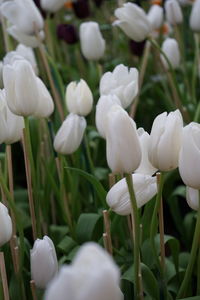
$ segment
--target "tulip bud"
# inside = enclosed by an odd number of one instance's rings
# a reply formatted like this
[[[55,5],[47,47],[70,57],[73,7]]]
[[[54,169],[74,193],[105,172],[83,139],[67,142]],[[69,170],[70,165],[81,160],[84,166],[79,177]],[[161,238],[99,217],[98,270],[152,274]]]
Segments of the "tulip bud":
[[[138,93],[138,70],[135,68],[130,68],[130,70],[125,66],[123,64],[119,64],[121,65],[116,66],[113,72],[107,72],[102,75],[100,82],[100,94],[103,95],[116,95],[120,100],[123,108],[127,108],[131,103]]]
[[[53,278],[56,274],[58,270],[58,265],[56,253],[54,245],[52,241],[48,236],[44,236],[44,238],[42,239],[37,239],[34,243],[33,247],[30,252],[31,270],[31,277],[34,281],[36,286],[43,289],[46,287],[50,280],[54,279]]]
[[[154,121],[152,127],[150,136],[149,155],[149,159],[153,166],[161,171],[169,171],[176,168],[178,165],[178,160],[182,139],[183,120],[180,112],[178,110],[169,113],[169,115],[165,112],[157,116]]]
[[[80,25],[80,36],[81,50],[83,54],[84,57],[89,60],[98,60],[104,55],[105,47],[105,41],[102,36],[99,27],[98,23],[94,22],[85,22]]]
[[[91,299],[94,300],[122,300],[123,298],[122,294],[119,288],[119,269],[113,260],[106,251],[101,248],[98,244],[92,243],[87,243],[80,248],[71,265],[62,266],[57,276],[49,285],[46,291],[44,299],[47,300],[73,300],[71,299],[78,300],[78,299],[85,300]]]
[[[4,62],[0,61],[0,88],[3,88],[3,63]]]
[[[95,120],[97,129],[102,138],[106,138],[106,131],[105,127],[106,125],[107,115],[109,112],[110,108],[114,105],[118,104],[121,105],[121,103],[118,97],[114,95],[110,95],[110,94],[106,96],[101,96],[96,106],[96,111]]]
[[[86,18],[90,16],[90,9],[88,0],[77,0],[73,1],[73,6],[74,12],[77,17],[81,19]]]
[[[43,19],[38,9],[32,0],[14,0],[12,1],[7,1],[1,4],[0,10],[1,10],[2,15],[6,17],[9,21],[12,24],[16,26],[17,30],[18,30],[23,33],[29,35],[33,35],[37,29],[38,32],[42,29],[44,24]]]
[[[157,4],[153,5],[152,5],[147,15],[147,17],[151,25],[152,30],[155,30],[160,28],[163,22],[163,8],[159,5],[155,5]]]
[[[140,57],[143,55],[144,49],[146,44],[146,40],[145,40],[141,42],[135,42],[134,40],[130,40],[129,43],[130,49],[133,55]]]
[[[150,142],[150,135],[142,128],[138,128],[137,132],[139,136],[140,146],[141,144],[142,158],[139,166],[135,171],[135,173],[145,174],[146,175],[153,175],[157,170],[157,169],[153,167],[149,160],[148,154]]]
[[[181,8],[177,0],[167,0],[165,3],[166,18],[168,22],[172,25],[181,24],[183,21],[183,17],[182,13]]]
[[[53,13],[57,12],[58,10],[62,8],[67,1],[65,0],[41,0],[41,6],[43,10]]]
[[[178,44],[176,40],[172,38],[168,38],[163,42],[162,46],[162,50],[165,54],[167,57],[172,67],[172,68],[177,69],[175,68],[179,67],[180,61],[180,53]],[[165,57],[161,54],[161,59],[164,66],[167,70],[169,69],[169,65],[168,62]]]
[[[35,74],[32,67],[28,61],[21,59],[14,61],[12,65],[5,65],[3,69],[3,78],[8,106],[13,113],[17,115],[26,116],[33,115],[42,117],[46,117],[50,115],[53,111],[54,107],[53,101],[48,91],[43,83]]]
[[[23,118],[12,113],[8,107],[5,98],[5,90],[0,90],[0,139],[0,143],[11,144],[16,142],[20,140],[23,134],[24,122]]]
[[[7,30],[10,35],[20,43],[21,43],[29,47],[35,48],[39,46],[40,42],[40,40],[43,40],[45,36],[44,32],[41,30],[38,34],[39,39],[35,36],[26,34],[22,32],[15,26],[12,26],[7,29]]]
[[[118,19],[113,23],[114,27],[115,25],[120,27],[130,39],[134,39],[133,40],[138,42],[142,41],[147,38],[147,37],[151,31],[151,25],[144,10],[137,5],[133,3],[128,2],[123,5],[123,7],[117,8],[115,11],[115,15]]]
[[[194,210],[198,211],[199,207],[199,190],[191,188],[192,187],[186,186],[186,200],[189,206]]]
[[[106,201],[110,208],[116,213],[120,215],[127,215],[131,214],[132,210],[132,208],[129,191],[128,192],[128,187],[125,179],[122,179],[112,186],[112,187],[109,191],[106,198]],[[156,177],[152,177],[148,175],[140,174],[133,174],[132,177],[133,182],[133,186],[136,198],[137,206],[139,208],[141,207],[154,197],[157,192],[157,188]]]
[[[193,4],[192,9],[190,16],[190,27],[193,31],[198,32],[200,32],[200,16],[199,18],[200,14],[200,0],[196,0]]]
[[[91,112],[93,103],[93,96],[91,91],[86,82],[85,82],[82,78],[78,84],[74,81],[69,84],[68,85],[66,89],[66,102],[68,110],[71,113],[77,114],[82,116],[86,116],[87,115]]]
[[[107,120],[105,128],[106,134],[106,146],[107,162],[112,172],[117,173],[132,173],[139,166],[141,159],[141,149],[136,129],[136,125],[134,121],[130,118],[128,114],[122,107],[118,105],[113,105],[107,115]]]
[[[75,44],[79,39],[75,26],[70,24],[59,24],[57,27],[57,35],[59,39],[63,40],[68,44]]]
[[[86,126],[86,121],[84,117],[81,117],[75,114],[71,113],[67,117],[62,124],[55,137],[54,142],[54,146],[55,150],[59,153],[66,154],[70,154],[76,151],[80,145],[82,140],[83,136]]]
[[[7,207],[0,202],[0,247],[2,246],[10,240],[12,235],[12,222],[10,216],[9,216]]]
[[[199,165],[200,161],[200,146],[199,142],[200,138],[200,124],[193,122],[188,125],[184,127],[183,132],[182,146],[180,151],[179,162],[179,169],[180,175],[182,179],[185,184],[186,185],[195,189],[200,189],[200,170],[197,166]]]

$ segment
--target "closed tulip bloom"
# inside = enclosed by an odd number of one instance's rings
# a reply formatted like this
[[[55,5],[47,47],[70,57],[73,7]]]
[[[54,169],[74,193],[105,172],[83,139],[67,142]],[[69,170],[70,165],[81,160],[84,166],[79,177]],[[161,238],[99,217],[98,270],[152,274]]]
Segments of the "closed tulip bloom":
[[[106,125],[107,115],[109,112],[111,107],[116,104],[121,105],[121,103],[118,97],[114,95],[110,95],[111,94],[104,96],[104,95],[100,97],[97,103],[96,108],[95,121],[97,129],[101,137],[106,138]]]
[[[81,50],[84,57],[89,60],[98,60],[104,55],[105,47],[105,41],[102,36],[99,27],[98,23],[94,22],[85,22],[80,25],[80,36]]]
[[[176,69],[180,64],[180,52],[178,44],[176,40],[172,38],[168,38],[163,42],[162,46],[162,50],[165,54],[167,57],[173,69]],[[168,62],[165,57],[161,54],[161,59],[164,66],[167,70],[170,68]]]
[[[200,32],[200,17],[199,19],[200,11],[200,0],[196,0],[193,4],[192,9],[190,16],[190,27],[193,31],[198,32]]]
[[[113,173],[131,173],[138,168],[141,160],[141,149],[135,123],[129,116],[127,112],[119,105],[115,105],[111,107],[111,108],[107,116],[107,120],[105,129],[106,133],[106,146],[107,162],[109,166]]]
[[[62,266],[56,278],[49,284],[45,294],[45,300],[86,300],[90,299],[95,300],[122,300],[123,298],[122,294],[119,288],[119,269],[108,253],[97,244],[93,243],[87,243],[81,247],[70,266],[68,265]]]
[[[122,179],[112,186],[112,187],[109,191],[106,197],[106,201],[110,208],[116,213],[120,215],[127,215],[131,214],[132,210],[132,208],[129,191],[128,192],[128,187],[125,179]],[[136,198],[137,206],[139,208],[141,207],[154,197],[157,192],[157,188],[156,177],[153,177],[149,175],[139,174],[133,174],[132,177],[134,190]]]
[[[30,252],[31,272],[31,277],[34,281],[36,286],[43,289],[46,287],[50,280],[54,279],[53,278],[56,274],[58,270],[58,263],[54,245],[52,241],[48,236],[44,236],[44,238],[42,239],[37,239],[34,243],[33,247]]]
[[[10,217],[8,213],[8,210],[6,206],[0,202],[0,247],[2,246],[10,240],[12,235],[12,222]]]
[[[77,0],[73,1],[73,9],[76,16],[81,19],[88,18],[90,15],[90,10],[89,1],[87,0]]]
[[[69,84],[68,85],[66,89],[66,102],[68,110],[70,113],[74,113],[79,115],[84,116],[88,115],[91,112],[93,104],[93,96],[91,91],[89,87],[86,82],[82,79],[81,79],[79,83],[78,83],[74,81]]]
[[[12,113],[8,107],[5,98],[5,90],[0,90],[0,139],[0,143],[11,144],[16,142],[20,140],[23,134],[24,122],[23,118]]]
[[[200,136],[200,124],[193,122],[183,128],[183,137],[181,149],[179,159],[179,169],[180,175],[182,179],[185,184],[186,185],[195,189],[200,189],[200,170],[197,166],[199,165],[200,161],[200,142],[199,144]]]
[[[165,3],[166,18],[168,22],[172,25],[181,24],[183,21],[183,17],[181,8],[177,0],[167,0]]]
[[[4,62],[0,61],[0,88],[3,88],[3,63]]]
[[[10,109],[14,114],[22,116],[26,116],[33,115],[42,117],[46,117],[50,115],[53,111],[54,107],[53,101],[49,93],[44,84],[35,74],[33,69],[31,65],[28,61],[21,59],[17,59],[10,65],[8,64],[4,66],[3,71],[3,78],[6,95],[6,100]]]
[[[181,148],[183,125],[183,120],[180,111],[176,110],[177,111],[171,112],[168,114],[165,112],[157,116],[154,121],[152,127],[150,136],[149,155],[149,159],[153,166],[161,171],[169,171],[173,169],[177,168],[180,149]]]
[[[58,10],[62,8],[67,1],[65,0],[41,0],[41,5],[42,9],[44,9],[46,11],[54,13],[58,11]]]
[[[11,24],[15,25],[18,30],[23,33],[29,35],[33,35],[35,32],[35,30],[39,31],[44,28],[43,27],[44,24],[43,19],[38,9],[34,3],[33,0],[15,0],[11,1],[7,1],[2,4],[0,8],[2,14],[8,19]]]
[[[86,126],[86,121],[84,117],[81,117],[75,114],[71,113],[67,117],[62,124],[55,137],[54,142],[54,148],[58,153],[67,154],[71,154],[77,150],[81,143]]]
[[[198,211],[199,207],[199,190],[191,188],[192,187],[187,186],[186,189],[186,200],[189,206],[194,210]]]
[[[20,55],[28,61],[29,61],[33,68],[37,76],[38,73],[38,69],[36,60],[34,52],[32,48],[30,47],[28,47],[22,44],[19,44],[16,49],[16,53]]]
[[[153,5],[152,5],[147,15],[147,17],[151,25],[152,30],[155,30],[160,28],[163,22],[163,8],[159,5],[155,5],[157,4]]]
[[[139,136],[140,143],[142,152],[142,158],[139,166],[135,171],[135,173],[145,174],[146,175],[152,175],[158,170],[150,163],[149,159],[148,154],[150,142],[150,135],[142,128],[138,128],[137,132]]]
[[[123,7],[117,8],[115,11],[115,16],[116,16],[118,20],[117,20],[112,24],[120,27],[129,38],[139,42],[142,41],[147,38],[147,37],[151,31],[151,25],[144,10],[137,5],[133,3],[128,2],[123,5]]]
[[[123,107],[123,108],[127,108],[132,102],[135,97],[137,96],[138,92],[138,70],[135,68],[130,68],[130,71],[125,65],[121,64],[117,66],[116,66],[113,72],[107,72],[101,77],[100,84],[100,94],[103,95],[116,95],[120,100]]]

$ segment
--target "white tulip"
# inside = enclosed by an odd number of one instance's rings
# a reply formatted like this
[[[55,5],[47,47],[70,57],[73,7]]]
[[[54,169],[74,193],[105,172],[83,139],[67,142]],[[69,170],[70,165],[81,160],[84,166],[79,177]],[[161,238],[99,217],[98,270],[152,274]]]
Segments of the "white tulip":
[[[193,122],[183,128],[183,136],[182,145],[179,158],[179,169],[180,175],[182,179],[185,184],[186,185],[195,189],[200,189],[200,169],[197,167],[200,163],[200,142],[199,144],[200,138],[200,124]]]
[[[4,16],[8,19],[11,24],[15,25],[18,30],[23,33],[29,35],[33,35],[35,32],[35,30],[41,31],[39,30],[43,29],[44,24],[43,19],[40,13],[33,0],[15,0],[11,1],[7,1],[1,4],[0,10],[3,16]]]
[[[23,118],[12,113],[8,107],[5,98],[5,90],[0,90],[0,143],[11,144],[16,142],[20,140],[23,134],[24,122]]]
[[[159,5],[152,5],[147,15],[147,17],[151,25],[153,31],[154,30],[158,29],[162,26],[163,20],[163,8]]]
[[[114,95],[108,95],[104,96],[104,95],[99,98],[99,99],[96,106],[96,110],[95,121],[97,129],[102,138],[106,138],[106,133],[105,129],[107,117],[107,113],[108,114],[111,107],[116,104],[121,105],[121,103],[118,97]]]
[[[123,4],[123,7],[117,8],[115,11],[115,15],[118,19],[112,24],[120,27],[130,39],[132,39],[138,42],[142,41],[147,38],[147,37],[151,31],[152,30],[151,25],[144,10],[137,5],[133,3],[128,2],[128,3]]]
[[[3,88],[3,63],[4,62],[0,61],[0,88]]]
[[[46,11],[54,13],[58,11],[58,10],[62,8],[67,1],[65,0],[41,0],[41,7]]]
[[[200,32],[200,16],[199,18],[200,14],[200,0],[196,0],[193,4],[192,9],[190,16],[190,27],[193,31],[198,32]]]
[[[95,300],[122,300],[123,298],[122,294],[119,288],[119,269],[108,253],[95,243],[87,243],[81,247],[76,255],[72,264],[70,265],[62,266],[57,276],[49,285],[45,294],[45,300],[86,300],[90,299]]]
[[[116,66],[113,72],[107,72],[101,77],[100,84],[100,95],[116,95],[120,100],[123,107],[123,108],[127,108],[132,102],[135,97],[137,96],[138,92],[138,70],[135,68],[130,68],[130,70],[125,66],[122,64]]]
[[[44,238],[42,239],[37,239],[34,243],[33,247],[30,251],[31,271],[31,278],[34,280],[36,287],[44,289],[47,285],[53,278],[56,274],[58,270],[58,263],[54,245],[52,241],[48,236],[44,236]]]
[[[167,0],[165,3],[166,18],[168,22],[172,25],[181,24],[183,21],[183,17],[181,8],[177,0]]]
[[[134,121],[130,118],[128,114],[122,107],[118,105],[113,105],[107,115],[107,120],[105,128],[106,134],[106,148],[107,162],[112,172],[117,173],[132,173],[139,166],[141,159],[141,149],[136,129],[136,125]]]
[[[152,127],[150,136],[149,155],[149,159],[153,166],[161,171],[169,171],[173,169],[177,168],[178,164],[179,153],[180,151],[182,139],[183,121],[180,111],[176,110],[177,111],[171,112],[168,114],[165,112],[157,116],[154,121]]]
[[[41,30],[38,34],[39,40],[36,36],[32,35],[29,35],[22,32],[15,26],[12,26],[7,29],[7,30],[10,35],[20,43],[24,44],[25,46],[35,48],[39,46],[40,42],[41,41],[43,40],[45,36],[44,31]]]
[[[93,103],[93,96],[91,91],[89,87],[86,82],[85,82],[82,78],[78,84],[74,81],[69,84],[68,85],[66,89],[66,102],[68,110],[71,113],[78,114],[82,116],[86,116],[87,115],[91,112]]]
[[[10,65],[8,64],[4,66],[3,71],[3,78],[6,95],[6,100],[10,109],[14,114],[23,116],[36,115],[34,116],[46,117],[50,115],[53,111],[54,107],[53,101],[50,95],[43,82],[36,76],[30,63],[23,59],[17,59]]]
[[[21,55],[24,58],[28,61],[29,61],[33,68],[36,74],[37,76],[38,74],[38,69],[36,60],[34,52],[32,48],[30,47],[28,47],[22,44],[19,44],[16,49],[17,54]]]
[[[140,143],[142,152],[142,158],[139,166],[135,171],[135,173],[143,174],[148,175],[153,175],[157,170],[157,169],[153,167],[149,160],[148,154],[150,142],[150,135],[142,128],[138,128],[137,132],[139,136]]]
[[[89,21],[91,22],[85,22],[80,25],[80,38],[81,50],[84,57],[89,60],[98,60],[104,55],[105,47],[105,40],[104,40],[100,31],[98,23]]]
[[[6,206],[0,202],[0,247],[2,246],[10,240],[12,235],[12,222],[10,217],[8,213],[8,210]]]
[[[132,210],[132,207],[130,199],[130,195],[128,189],[127,183],[125,179],[122,179],[112,186],[112,187],[109,191],[106,197],[106,201],[110,208],[116,213],[120,215],[127,215],[131,214]],[[133,186],[136,198],[137,206],[139,208],[141,207],[154,197],[157,192],[157,188],[156,177],[148,176],[150,175],[138,174],[133,174],[132,177],[133,182]]]
[[[81,117],[75,114],[71,113],[67,117],[62,124],[55,137],[54,142],[54,146],[55,150],[59,153],[66,154],[70,154],[76,151],[80,145],[83,138],[83,136],[86,126],[86,121],[84,117]]]
[[[199,190],[191,188],[192,187],[187,186],[186,189],[186,200],[189,206],[194,210],[198,211],[199,207]]]
[[[180,52],[178,44],[176,40],[172,38],[168,38],[163,42],[162,47],[162,51],[164,52],[168,59],[172,67],[172,68],[176,69],[180,64]],[[165,55],[161,54],[161,59],[164,66],[167,70],[170,68],[168,62],[164,56]]]

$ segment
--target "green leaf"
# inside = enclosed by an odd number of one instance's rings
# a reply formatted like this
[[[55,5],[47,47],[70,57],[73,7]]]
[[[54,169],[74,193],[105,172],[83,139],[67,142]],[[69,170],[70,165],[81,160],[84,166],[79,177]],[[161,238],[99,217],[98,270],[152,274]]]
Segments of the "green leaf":
[[[77,244],[71,237],[67,236],[65,236],[63,240],[59,243],[57,247],[59,248],[57,249],[60,249],[63,253],[68,255],[71,250],[76,246],[77,246]]]
[[[159,289],[157,281],[155,277],[152,272],[145,264],[141,263],[141,268],[143,285],[143,289],[146,294],[151,297],[152,300],[154,299],[159,300]],[[133,283],[134,283],[134,267],[133,265],[123,274],[121,279],[129,281]]]
[[[90,182],[96,191],[98,196],[101,201],[101,202],[104,207],[107,206],[105,201],[107,193],[102,185],[97,178],[90,174],[80,169],[68,167],[65,167],[68,169],[76,172]]]
[[[93,213],[84,213],[82,214],[81,214],[78,220],[76,230],[77,238],[80,243],[84,243],[84,242],[93,240],[96,241],[101,237],[103,230],[103,224],[102,215]]]
[[[179,300],[199,300],[200,298],[200,296],[194,296],[196,297],[183,298]]]

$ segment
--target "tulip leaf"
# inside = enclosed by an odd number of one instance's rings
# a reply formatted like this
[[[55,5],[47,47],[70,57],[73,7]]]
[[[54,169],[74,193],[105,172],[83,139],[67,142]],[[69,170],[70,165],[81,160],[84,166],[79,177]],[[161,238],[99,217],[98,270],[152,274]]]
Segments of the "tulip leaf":
[[[80,243],[84,243],[84,242],[93,240],[94,241],[98,241],[100,238],[102,234],[103,230],[103,224],[102,215],[93,213],[84,213],[82,214],[81,214],[78,220],[76,230],[77,238]]]
[[[145,264],[141,263],[141,268],[143,285],[143,289],[146,294],[152,299],[159,300],[159,290],[157,281],[153,273],[152,272]],[[134,281],[134,267],[133,265],[122,275],[122,279],[125,280],[127,280],[133,283]]]
[[[104,208],[106,204],[105,201],[105,200],[107,193],[102,185],[98,179],[92,175],[80,169],[76,168],[66,167],[66,168],[75,172],[82,176],[91,183],[94,188],[96,191],[99,198],[100,199],[103,206]]]
[[[58,244],[57,248],[63,252],[63,253],[68,255],[71,250],[76,246],[77,246],[76,242],[70,237],[69,236],[65,236],[63,240]]]
[[[181,300],[199,300],[200,298],[200,296],[195,296],[194,297],[184,298],[179,299]]]

